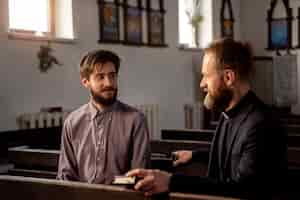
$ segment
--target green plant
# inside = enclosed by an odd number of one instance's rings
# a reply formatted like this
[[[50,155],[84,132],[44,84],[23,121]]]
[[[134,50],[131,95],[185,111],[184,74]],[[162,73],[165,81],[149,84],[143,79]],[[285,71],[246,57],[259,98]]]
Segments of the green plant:
[[[188,9],[186,9],[186,13],[189,19],[189,23],[194,27],[197,27],[199,23],[203,20],[203,16],[201,14],[200,10],[201,4],[201,0],[192,0],[192,6]]]

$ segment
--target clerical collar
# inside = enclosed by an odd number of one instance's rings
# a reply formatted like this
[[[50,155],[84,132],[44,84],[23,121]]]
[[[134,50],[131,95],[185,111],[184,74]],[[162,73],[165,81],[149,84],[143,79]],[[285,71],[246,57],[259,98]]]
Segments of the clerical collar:
[[[249,101],[249,99],[250,99],[254,96],[256,95],[250,90],[240,99],[240,100],[234,107],[227,111],[223,111],[222,113],[225,119],[229,119],[235,117]]]

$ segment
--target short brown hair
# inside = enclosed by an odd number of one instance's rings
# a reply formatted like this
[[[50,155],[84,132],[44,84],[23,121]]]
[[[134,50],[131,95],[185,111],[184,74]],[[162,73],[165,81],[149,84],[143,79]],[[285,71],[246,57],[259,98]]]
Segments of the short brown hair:
[[[204,54],[209,53],[213,53],[215,56],[217,66],[217,70],[231,69],[237,73],[239,79],[245,81],[249,81],[251,78],[253,71],[253,59],[252,50],[249,44],[236,41],[230,38],[222,38],[224,39],[217,40],[211,43],[208,47],[204,49]]]
[[[114,65],[117,73],[118,73],[120,65],[120,59],[118,55],[113,52],[106,50],[95,50],[89,52],[84,55],[80,62],[80,73],[81,77],[86,78],[88,79],[93,71],[96,63],[103,63],[112,62]]]

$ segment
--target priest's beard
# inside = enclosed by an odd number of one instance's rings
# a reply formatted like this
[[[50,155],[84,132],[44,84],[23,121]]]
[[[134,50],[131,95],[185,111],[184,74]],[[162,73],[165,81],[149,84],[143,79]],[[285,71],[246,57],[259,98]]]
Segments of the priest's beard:
[[[117,98],[117,94],[118,90],[115,88],[108,88],[103,90],[100,92],[110,91],[114,91],[114,93],[112,97],[108,98],[103,96],[104,95],[98,94],[91,89],[90,90],[91,95],[94,102],[101,105],[105,106],[109,106],[113,104],[116,100]]]
[[[233,97],[233,91],[223,85],[223,86],[220,87],[218,91],[214,94],[213,95],[208,92],[205,97],[204,101],[204,105],[207,109],[211,110],[220,111],[224,111],[229,105],[229,104]]]

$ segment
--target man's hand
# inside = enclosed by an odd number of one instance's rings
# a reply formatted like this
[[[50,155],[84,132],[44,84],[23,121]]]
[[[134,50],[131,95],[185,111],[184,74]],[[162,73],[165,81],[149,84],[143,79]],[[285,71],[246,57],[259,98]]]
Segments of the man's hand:
[[[175,160],[173,162],[173,166],[177,166],[181,164],[184,164],[188,162],[192,159],[192,151],[180,150],[182,151],[177,151],[173,153],[175,156]]]
[[[145,196],[150,196],[154,194],[161,193],[169,191],[169,185],[171,174],[167,172],[158,170],[142,169],[134,169],[128,172],[127,172],[126,176],[135,176],[138,178],[142,178],[135,184],[134,189],[139,190],[144,192]]]

